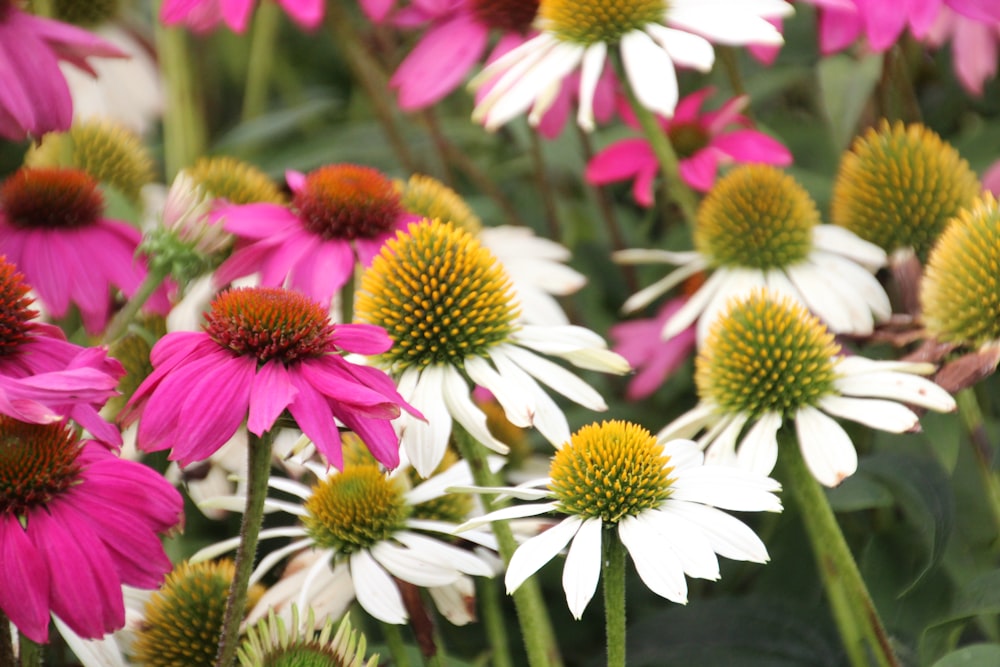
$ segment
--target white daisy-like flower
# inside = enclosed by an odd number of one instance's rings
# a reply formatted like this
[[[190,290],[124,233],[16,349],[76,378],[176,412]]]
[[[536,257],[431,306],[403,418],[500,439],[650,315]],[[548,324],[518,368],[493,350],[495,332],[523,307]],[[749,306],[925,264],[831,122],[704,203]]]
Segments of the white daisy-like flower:
[[[479,217],[457,192],[432,177],[415,173],[406,183],[398,182],[403,207],[409,212],[427,218],[451,222],[472,234],[500,261],[509,277],[514,294],[520,305],[520,321],[530,324],[551,325],[567,325],[570,321],[555,297],[567,296],[576,292],[586,284],[586,277],[565,264],[572,258],[569,249],[554,241],[536,235],[530,228],[507,225],[486,228]]]
[[[704,430],[698,441],[710,462],[733,464],[765,475],[773,470],[779,454],[777,432],[788,420],[793,422],[804,460],[815,478],[826,486],[835,486],[857,470],[858,457],[850,437],[833,417],[848,419],[875,429],[897,433],[919,429],[919,416],[903,403],[941,412],[953,411],[957,405],[949,393],[921,375],[933,372],[932,364],[892,361],[876,361],[857,356],[841,356],[832,334],[797,302],[757,289],[742,299],[734,299],[714,324],[696,360],[695,378],[700,404],[660,430],[660,439],[692,437]]]
[[[604,68],[609,47],[618,47],[628,83],[641,105],[663,116],[671,117],[678,100],[678,87],[674,64],[708,72],[714,64],[713,43],[729,45],[782,45],[782,33],[766,20],[790,15],[794,9],[783,0],[540,0],[536,26],[541,33],[488,65],[470,84],[470,89],[489,88],[473,111],[473,119],[492,131],[531,108],[529,122],[536,125],[554,102],[563,79],[580,67],[578,124],[587,131],[594,128],[593,103],[597,83]]]
[[[357,320],[383,327],[396,344],[376,361],[397,380],[399,393],[427,419],[395,419],[404,451],[419,473],[426,476],[437,467],[446,449],[454,421],[492,450],[505,454],[508,448],[491,434],[486,425],[486,416],[471,398],[471,383],[492,391],[511,423],[519,427],[533,426],[556,446],[568,439],[570,433],[565,414],[539,383],[592,410],[605,411],[608,405],[589,384],[543,355],[557,356],[581,368],[622,374],[630,369],[624,358],[608,349],[604,339],[584,327],[527,325],[518,321],[518,306],[502,264],[470,234],[451,223],[423,219],[388,241],[363,275],[355,309]]]
[[[783,508],[775,493],[781,489],[779,483],[763,475],[733,467],[705,465],[699,445],[689,440],[658,441],[648,430],[629,422],[611,421],[582,427],[553,457],[549,477],[510,488],[467,488],[471,491],[499,493],[525,500],[543,500],[547,502],[511,506],[485,515],[460,525],[459,532],[488,522],[554,513],[566,515],[559,523],[520,545],[510,560],[505,579],[508,594],[568,546],[562,580],[570,612],[579,620],[596,590],[602,566],[602,544],[606,529],[614,529],[633,560],[639,575],[650,591],[681,605],[687,602],[686,576],[717,581],[720,575],[717,554],[735,560],[763,563],[769,560],[765,545],[747,525],[721,510],[778,512]]]
[[[819,214],[809,194],[789,175],[770,165],[746,165],[735,168],[720,180],[699,206],[693,240],[696,250],[685,252],[636,249],[617,252],[614,260],[627,264],[660,263],[679,265],[674,271],[631,296],[622,307],[627,313],[642,308],[681,282],[703,272],[710,274],[705,282],[677,312],[665,322],[661,335],[666,341],[696,323],[699,345],[704,342],[709,327],[730,299],[760,287],[795,299],[821,318],[832,332],[839,334],[864,335],[872,333],[875,323],[888,319],[892,312],[888,295],[873,274],[888,261],[884,250],[841,227],[819,224]]]
[[[445,493],[449,487],[470,484],[473,478],[466,462],[459,462],[411,488],[405,464],[388,474],[370,459],[351,464],[351,452],[344,451],[348,459],[342,472],[314,463],[305,464],[318,481],[311,486],[292,480],[273,476],[267,482],[273,490],[296,497],[300,502],[268,497],[264,512],[284,512],[300,519],[296,526],[262,529],[259,539],[292,538],[292,542],[264,556],[249,579],[253,584],[285,558],[300,552],[308,553],[307,564],[271,589],[247,618],[251,623],[273,607],[281,614],[290,614],[290,605],[315,608],[318,617],[341,614],[354,599],[372,616],[389,624],[403,624],[409,618],[396,580],[430,589],[436,600],[447,599],[451,592],[434,590],[467,586],[466,575],[492,577],[496,570],[490,559],[427,533],[450,534],[473,506],[470,499]],[[237,548],[240,538],[232,538],[203,549],[192,557],[193,562],[212,558]],[[246,498],[234,495],[207,500],[202,504],[241,512]],[[474,543],[495,550],[495,540],[489,531],[477,531],[462,536]],[[499,470],[499,457],[490,463]]]

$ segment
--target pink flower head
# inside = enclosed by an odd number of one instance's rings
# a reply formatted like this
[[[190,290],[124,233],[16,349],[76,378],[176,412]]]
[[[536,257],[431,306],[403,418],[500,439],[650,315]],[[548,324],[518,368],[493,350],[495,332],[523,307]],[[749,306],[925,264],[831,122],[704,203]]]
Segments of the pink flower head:
[[[982,95],[985,82],[995,76],[1000,58],[1000,19],[982,20],[964,15],[944,7],[924,40],[936,49],[950,40],[951,44],[953,66],[958,79],[965,90],[974,95]]]
[[[349,164],[323,166],[307,175],[291,171],[285,176],[294,195],[291,207],[272,204],[222,205],[215,210],[215,217],[224,219],[224,228],[239,238],[235,252],[219,267],[215,275],[216,284],[224,285],[240,277],[259,272],[264,286],[287,286],[302,292],[313,299],[327,304],[353,274],[356,260],[367,267],[385,241],[417,217],[406,213],[402,207],[398,190],[391,180],[375,169]]]
[[[233,32],[242,33],[246,31],[255,0],[164,0],[160,12],[160,19],[166,25],[174,25],[183,23],[195,32],[202,33],[210,32],[224,22]],[[324,0],[275,0],[294,21],[307,30],[315,29],[323,20],[325,8]]]
[[[872,50],[876,52],[883,52],[895,44],[904,30],[908,28],[915,37],[921,39],[928,33],[942,6],[942,0],[806,0],[819,8],[819,27],[820,51],[825,55],[844,49],[863,34]]]
[[[125,626],[122,584],[147,589],[156,588],[171,567],[158,536],[180,523],[184,504],[178,492],[164,478],[142,464],[120,458],[94,441],[80,441],[78,434],[64,423],[28,424],[0,416],[0,552],[0,608],[18,630],[34,642],[47,642],[50,613],[56,615],[81,638],[98,638]]]
[[[102,348],[86,348],[67,342],[59,328],[33,320],[37,312],[29,308],[32,301],[27,295],[29,288],[13,265],[0,255],[0,414],[26,422],[43,424],[67,418],[73,418],[95,437],[114,446],[121,445],[121,435],[117,428],[101,419],[97,411],[114,394],[119,379],[126,372],[115,359],[109,359]]]
[[[113,288],[119,289],[127,296],[134,294],[146,276],[146,266],[134,256],[141,237],[139,230],[124,222],[103,218],[104,202],[96,181],[81,170],[65,168],[22,168],[0,186],[0,251],[22,271],[48,312],[56,319],[65,316],[71,303],[79,308],[84,327],[88,333],[95,334],[103,330],[110,316]],[[163,314],[169,310],[169,300],[161,289],[146,305]]]
[[[660,118],[660,122],[680,158],[680,175],[687,184],[698,191],[707,192],[713,186],[719,165],[734,163],[762,163],[785,166],[792,162],[792,155],[780,142],[750,127],[751,121],[739,113],[749,100],[746,96],[732,98],[716,111],[701,112],[705,100],[714,92],[714,88],[705,88],[685,97],[677,106],[673,118]],[[633,197],[643,206],[652,206],[654,201],[653,186],[659,171],[659,162],[646,138],[634,138],[615,142],[598,153],[587,166],[585,177],[589,183],[598,185],[633,178]],[[623,101],[619,110],[627,124],[636,129],[640,127],[631,109]]]
[[[270,430],[285,409],[332,465],[342,468],[341,441],[334,418],[359,435],[377,460],[391,468],[399,464],[398,441],[390,421],[400,415],[400,408],[420,417],[399,395],[391,379],[379,370],[347,362],[339,353],[378,354],[391,348],[391,340],[381,327],[359,324],[332,325],[324,307],[300,294],[283,288],[258,287],[226,290],[213,301],[202,332],[172,332],[157,342],[150,355],[154,370],[133,395],[121,418],[126,425],[138,418],[137,446],[144,451],[172,450],[169,458],[183,465],[204,460],[225,444],[246,418],[248,430],[258,435]]]
[[[687,301],[684,296],[667,301],[654,318],[629,320],[612,326],[609,333],[614,342],[612,349],[624,357],[637,372],[629,384],[626,395],[629,400],[640,400],[651,395],[662,385],[663,381],[677,370],[684,361],[693,354],[696,344],[695,326],[690,326],[679,334],[664,341],[661,334],[666,323]]]
[[[19,141],[30,135],[38,137],[47,132],[67,130],[72,122],[72,101],[69,89],[58,63],[63,60],[95,76],[87,61],[87,57],[125,57],[121,51],[87,31],[60,22],[31,15],[18,9],[12,0],[0,0],[0,92],[0,137]]]

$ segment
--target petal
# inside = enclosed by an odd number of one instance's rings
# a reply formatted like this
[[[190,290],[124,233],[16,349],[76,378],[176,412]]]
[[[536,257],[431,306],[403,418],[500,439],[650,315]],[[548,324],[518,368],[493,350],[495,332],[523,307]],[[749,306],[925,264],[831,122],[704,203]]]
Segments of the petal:
[[[45,561],[39,554],[14,514],[6,512],[0,518],[0,579],[5,583],[0,588],[0,608],[18,630],[35,643],[46,643],[48,639],[50,580]]]
[[[857,422],[872,428],[895,433],[903,433],[919,427],[919,418],[915,413],[905,406],[897,402],[887,400],[866,398],[855,398],[832,395],[821,398],[817,407],[832,415]]]
[[[822,484],[829,487],[835,487],[856,471],[858,462],[856,450],[848,435],[836,421],[812,407],[799,408],[795,418],[796,432],[804,460],[811,473]]]
[[[626,75],[638,102],[648,109],[665,117],[672,116],[678,100],[678,89],[676,75],[673,64],[668,53],[644,32],[634,30],[622,36],[619,46]]]
[[[672,550],[670,541],[657,531],[648,529],[647,524],[641,516],[628,516],[617,524],[619,537],[632,558],[641,579],[651,591],[669,600],[682,604],[687,604],[687,585],[682,566]]]
[[[398,588],[391,577],[373,558],[367,550],[360,550],[350,556],[351,577],[357,599],[363,608],[378,620],[391,624],[404,624],[408,617]]]
[[[554,526],[531,538],[518,547],[508,565],[505,579],[505,583],[508,594],[512,593],[526,580],[558,554],[570,541],[576,534],[583,522],[580,518],[572,516],[566,518]]]
[[[601,572],[602,554],[602,538],[603,520],[591,518],[583,522],[570,544],[563,570],[562,581],[569,609],[575,619],[579,620],[596,591]]]
[[[298,392],[292,384],[287,370],[282,362],[272,359],[258,369],[253,379],[249,399],[249,412],[246,429],[258,436],[271,429],[278,418],[285,409],[294,399]]]

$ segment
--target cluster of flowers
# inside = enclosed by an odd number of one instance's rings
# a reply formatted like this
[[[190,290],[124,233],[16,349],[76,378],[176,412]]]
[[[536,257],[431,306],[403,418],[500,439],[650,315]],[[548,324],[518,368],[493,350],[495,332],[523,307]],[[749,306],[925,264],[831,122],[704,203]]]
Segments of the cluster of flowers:
[[[352,602],[388,626],[407,623],[423,604],[413,591],[425,588],[443,616],[457,625],[472,622],[473,577],[503,576],[511,594],[564,549],[563,588],[573,617],[583,616],[615,546],[625,548],[645,586],[668,601],[687,602],[687,578],[719,579],[719,557],[764,564],[768,548],[748,525],[725,511],[781,512],[780,484],[770,477],[782,457],[801,457],[815,480],[832,488],[857,471],[858,453],[837,417],[896,434],[920,428],[918,410],[953,411],[952,393],[982,378],[955,371],[943,387],[927,379],[942,357],[868,360],[849,341],[870,339],[894,314],[878,270],[894,278],[927,266],[909,302],[931,339],[998,364],[1000,288],[980,253],[1000,250],[1000,208],[958,153],[921,125],[883,123],[857,139],[840,166],[828,225],[805,189],[781,169],[793,160],[782,143],[753,127],[746,94],[703,112],[714,88],[680,97],[675,67],[710,71],[717,47],[748,46],[764,63],[774,59],[792,5],[782,0],[626,2],[361,1],[373,22],[424,33],[389,81],[404,111],[432,106],[467,81],[477,96],[473,119],[494,131],[524,113],[545,137],[558,135],[574,103],[583,131],[616,117],[642,136],[611,143],[592,157],[583,177],[594,186],[632,178],[635,202],[656,207],[656,183],[704,194],[690,223],[694,250],[635,249],[616,252],[619,264],[665,263],[679,267],[625,301],[625,312],[639,311],[680,285],[692,289],[662,305],[655,319],[623,322],[611,330],[616,346],[569,319],[557,299],[584,287],[563,246],[518,227],[486,227],[458,194],[428,176],[395,180],[373,168],[343,163],[287,173],[282,187],[246,163],[209,157],[179,172],[156,203],[143,142],[104,121],[82,120],[59,60],[103,78],[87,59],[124,58],[124,50],[84,29],[30,13],[15,0],[0,0],[0,138],[43,139],[0,187],[0,602],[0,617],[31,643],[46,644],[52,621],[87,667],[160,658],[212,662],[222,632],[221,663],[234,658],[231,623],[252,625],[239,652],[244,664],[262,664],[268,650],[294,642],[342,664],[363,664],[366,649],[347,624],[331,629]],[[960,80],[974,94],[995,73],[1000,16],[987,2],[911,0],[902,12],[873,1],[812,0],[820,19],[820,50],[830,54],[858,41],[877,53],[893,46],[904,30],[935,47],[951,38]],[[567,366],[621,376],[637,368],[628,397],[646,399],[694,352],[698,405],[655,433],[615,419],[574,429],[555,395],[597,413],[609,408],[599,391]],[[181,480],[204,513],[243,512],[244,532],[200,550],[174,569],[160,539],[184,528],[183,502],[170,477]],[[552,448],[547,476],[510,487],[494,481],[513,445],[489,421],[498,414],[512,427],[535,430]],[[158,18],[205,34],[224,24],[239,34],[248,29],[253,0],[165,0]],[[143,228],[107,216],[106,189],[145,204],[151,223]],[[317,29],[327,8],[320,0],[282,0],[277,3],[303,29]],[[205,645],[191,646],[182,627],[192,607],[210,630]],[[256,537],[290,539],[251,568]],[[139,459],[163,450],[172,466],[165,477]],[[518,520],[518,545],[483,527]],[[781,429],[794,432],[798,447],[782,452]],[[284,572],[269,589],[261,584],[285,560]],[[500,507],[494,495],[536,502]],[[0,658],[12,649],[0,624]],[[261,529],[261,513],[273,514],[277,524]],[[236,549],[236,566],[215,559]],[[484,67],[468,78],[498,36]],[[671,174],[663,143],[677,159]]]

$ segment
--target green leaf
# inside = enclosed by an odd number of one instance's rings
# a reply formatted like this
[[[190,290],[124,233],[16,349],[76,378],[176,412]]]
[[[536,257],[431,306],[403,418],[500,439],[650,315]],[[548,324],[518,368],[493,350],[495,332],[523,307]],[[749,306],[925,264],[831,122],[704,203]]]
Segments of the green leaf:
[[[1000,570],[993,570],[969,581],[959,594],[948,612],[938,621],[927,628],[921,637],[919,649],[922,663],[928,664],[944,655],[955,646],[967,622],[978,615],[991,615],[1000,613]]]
[[[934,663],[932,667],[994,667],[1000,664],[1000,644],[975,644],[963,648],[951,653]]]
[[[817,66],[819,83],[823,107],[826,111],[834,147],[841,151],[846,148],[855,134],[858,121],[881,75],[882,65],[882,55],[873,53],[858,59],[844,53],[823,58]]]
[[[846,479],[837,487],[827,490],[827,497],[833,510],[837,512],[848,512],[868,509],[890,507],[894,504],[894,498],[892,492],[880,481],[862,471]]]

